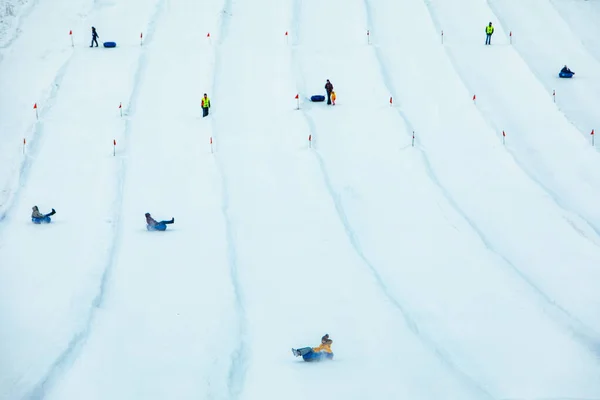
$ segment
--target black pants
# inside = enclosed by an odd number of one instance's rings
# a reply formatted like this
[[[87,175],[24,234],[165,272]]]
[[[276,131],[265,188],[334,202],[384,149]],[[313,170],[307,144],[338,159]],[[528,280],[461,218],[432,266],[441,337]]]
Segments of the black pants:
[[[208,107],[204,107],[202,108],[203,110],[203,117],[204,117],[208,116],[209,112],[209,108]]]
[[[331,92],[328,91],[327,94],[327,104],[330,105],[332,104],[331,99]]]
[[[94,42],[95,43],[97,48],[98,46],[98,42],[96,37],[93,37],[91,43],[90,47],[93,47]]]

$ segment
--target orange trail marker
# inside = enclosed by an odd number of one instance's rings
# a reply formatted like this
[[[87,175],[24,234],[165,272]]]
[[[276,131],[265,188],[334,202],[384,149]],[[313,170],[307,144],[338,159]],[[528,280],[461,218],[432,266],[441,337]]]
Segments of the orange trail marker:
[[[299,94],[296,94],[295,98],[297,101],[297,108],[295,109],[299,110]]]
[[[211,155],[213,152],[213,139],[211,135],[210,140]]]
[[[143,38],[143,33],[140,33],[140,46],[142,46]]]
[[[502,131],[502,139],[504,145],[505,143],[505,138],[506,136],[505,131]]]
[[[33,109],[35,110],[36,116],[36,120],[39,120],[39,116],[38,111],[37,103],[34,103]]]
[[[393,103],[393,99],[391,96],[389,100],[390,105],[391,107]]]
[[[23,154],[25,154],[26,139],[24,137],[23,140]]]
[[[122,107],[122,103],[120,103],[118,108],[119,108],[121,118],[123,116]]]
[[[116,154],[116,139],[113,139],[113,156],[117,155]]]
[[[70,30],[69,33],[72,45],[72,47],[74,47],[74,43],[72,34],[72,30]]]
[[[472,99],[475,104],[476,102],[476,95],[473,95],[473,99]]]
[[[309,148],[312,148],[312,136],[310,133],[308,139],[309,144]]]
[[[594,140],[594,129],[592,129],[591,134],[592,142],[592,146],[593,146],[595,145]]]

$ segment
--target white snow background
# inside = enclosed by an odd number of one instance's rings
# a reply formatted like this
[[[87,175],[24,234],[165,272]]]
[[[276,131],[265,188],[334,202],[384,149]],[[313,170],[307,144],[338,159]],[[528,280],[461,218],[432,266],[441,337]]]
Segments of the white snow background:
[[[575,0],[0,0],[0,399],[399,399],[598,400],[600,391],[600,157],[589,133],[600,130],[600,1]],[[308,364],[292,356],[291,347],[316,346],[325,332],[333,338],[334,361]],[[311,95],[324,93],[325,78],[333,82],[338,98],[335,106],[310,102]],[[29,217],[33,205],[58,211],[50,225],[33,225]],[[147,232],[145,212],[159,219],[176,219],[166,232]],[[117,41],[117,48],[90,48],[90,26],[97,27],[101,42]],[[207,92],[213,104],[208,118],[201,117],[200,99]],[[496,28],[491,46],[484,46],[484,28],[490,20]],[[561,80],[556,75],[565,63],[577,73],[573,79]]]

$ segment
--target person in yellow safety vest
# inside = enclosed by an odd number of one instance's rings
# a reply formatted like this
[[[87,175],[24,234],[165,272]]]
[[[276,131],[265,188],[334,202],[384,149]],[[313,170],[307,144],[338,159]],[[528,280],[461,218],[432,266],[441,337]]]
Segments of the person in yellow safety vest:
[[[486,36],[486,40],[485,45],[491,45],[491,39],[492,35],[494,32],[494,27],[492,26],[492,22],[489,22],[489,25],[485,27]]]
[[[335,105],[335,102],[337,97],[335,92],[333,91],[332,90],[331,95],[332,105]]]
[[[210,104],[210,99],[208,98],[206,93],[205,92],[201,102],[201,106],[203,111],[203,117],[204,117],[208,116],[209,112]]]

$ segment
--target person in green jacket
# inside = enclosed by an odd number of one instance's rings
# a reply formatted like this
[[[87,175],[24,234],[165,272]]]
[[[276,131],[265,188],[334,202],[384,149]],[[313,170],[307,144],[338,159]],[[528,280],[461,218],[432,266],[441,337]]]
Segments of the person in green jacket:
[[[485,45],[491,45],[491,39],[492,35],[494,32],[494,27],[492,26],[492,22],[489,22],[489,25],[485,27],[486,36],[486,40]]]

